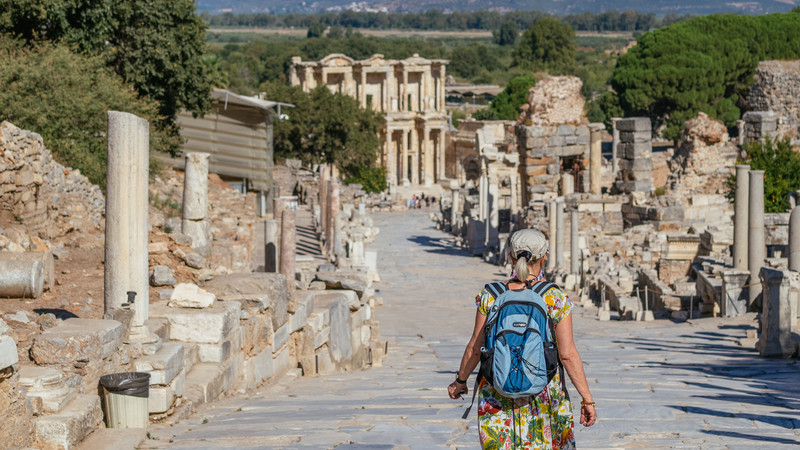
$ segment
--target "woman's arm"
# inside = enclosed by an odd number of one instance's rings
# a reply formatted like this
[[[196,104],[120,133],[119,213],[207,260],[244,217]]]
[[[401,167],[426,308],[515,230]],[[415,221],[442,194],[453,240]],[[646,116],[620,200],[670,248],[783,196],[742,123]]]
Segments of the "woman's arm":
[[[486,321],[486,317],[477,310],[476,311],[475,323],[472,336],[464,351],[458,372],[456,377],[466,381],[472,372],[480,361],[480,350],[484,342],[484,328]],[[457,399],[460,395],[469,393],[466,384],[461,384],[454,381],[448,387],[448,393],[451,399]]]
[[[586,378],[581,358],[575,345],[573,337],[572,314],[567,314],[555,327],[555,332],[558,348],[559,357],[571,381],[583,399],[582,403],[580,423],[586,426],[591,426],[596,421],[596,412]]]

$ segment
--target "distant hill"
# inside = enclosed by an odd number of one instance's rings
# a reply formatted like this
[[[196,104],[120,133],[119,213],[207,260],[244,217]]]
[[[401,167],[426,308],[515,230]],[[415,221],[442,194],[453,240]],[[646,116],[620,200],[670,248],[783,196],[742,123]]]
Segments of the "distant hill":
[[[420,12],[435,9],[445,12],[485,10],[494,10],[504,12],[516,10],[534,10],[559,15],[586,12],[600,13],[609,10],[633,10],[640,12],[661,15],[672,13],[681,14],[703,15],[721,12],[728,12],[750,14],[762,14],[788,11],[800,4],[800,0],[705,0],[701,1],[693,0],[499,0],[370,0],[363,1],[337,0],[298,1],[294,0],[197,0],[198,9],[215,13],[227,12],[240,13],[267,12],[283,13],[288,12],[318,12],[354,9],[362,11],[369,10],[379,10],[391,12]]]

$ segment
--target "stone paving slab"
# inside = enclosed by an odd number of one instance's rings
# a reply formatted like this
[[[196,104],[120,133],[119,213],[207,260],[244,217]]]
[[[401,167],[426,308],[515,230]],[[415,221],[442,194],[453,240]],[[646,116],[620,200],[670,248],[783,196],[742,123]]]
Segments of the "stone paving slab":
[[[261,388],[247,398],[230,398],[204,405],[193,416],[173,426],[151,426],[151,437],[140,448],[195,448],[376,449],[479,448],[474,409],[469,421],[460,418],[471,397],[452,402],[444,390],[453,377],[471,332],[475,313],[473,298],[486,281],[504,278],[502,271],[451,247],[450,237],[433,229],[423,211],[406,214],[375,214],[375,221],[382,231],[373,248],[377,249],[382,282],[376,285],[385,303],[374,310],[382,338],[389,340],[389,352],[382,366],[364,371],[279,381]],[[594,307],[574,307],[576,341],[584,361],[589,383],[598,406],[599,422],[591,428],[575,425],[577,447],[597,449],[642,448],[743,449],[800,446],[800,397],[798,360],[761,359],[753,350],[738,346],[738,341],[754,323],[752,315],[731,319],[697,319],[678,324],[663,319],[652,322],[598,322]],[[576,404],[577,392],[569,386]]]

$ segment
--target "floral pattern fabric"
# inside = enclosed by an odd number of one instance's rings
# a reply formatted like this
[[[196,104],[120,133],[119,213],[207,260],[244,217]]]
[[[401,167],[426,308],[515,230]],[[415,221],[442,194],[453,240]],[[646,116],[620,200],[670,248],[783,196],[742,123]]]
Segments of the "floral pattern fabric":
[[[514,399],[502,396],[490,384],[482,379],[479,385],[479,404],[478,415],[479,435],[482,448],[490,450],[523,449],[575,449],[573,426],[572,406],[562,387],[560,371],[554,377],[541,393],[534,396]],[[573,306],[568,297],[559,289],[550,289],[544,296],[548,313],[556,325],[570,313]],[[496,298],[484,288],[475,298],[480,314],[487,315]]]

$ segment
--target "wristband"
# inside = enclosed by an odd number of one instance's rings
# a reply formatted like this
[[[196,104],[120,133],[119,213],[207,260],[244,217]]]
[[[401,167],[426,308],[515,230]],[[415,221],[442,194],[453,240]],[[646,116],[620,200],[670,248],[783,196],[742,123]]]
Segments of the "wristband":
[[[455,380],[456,383],[462,384],[466,384],[467,380],[463,380],[461,379],[457,376]]]
[[[581,401],[581,405],[584,406],[596,406],[596,403],[594,402],[587,402]]]

